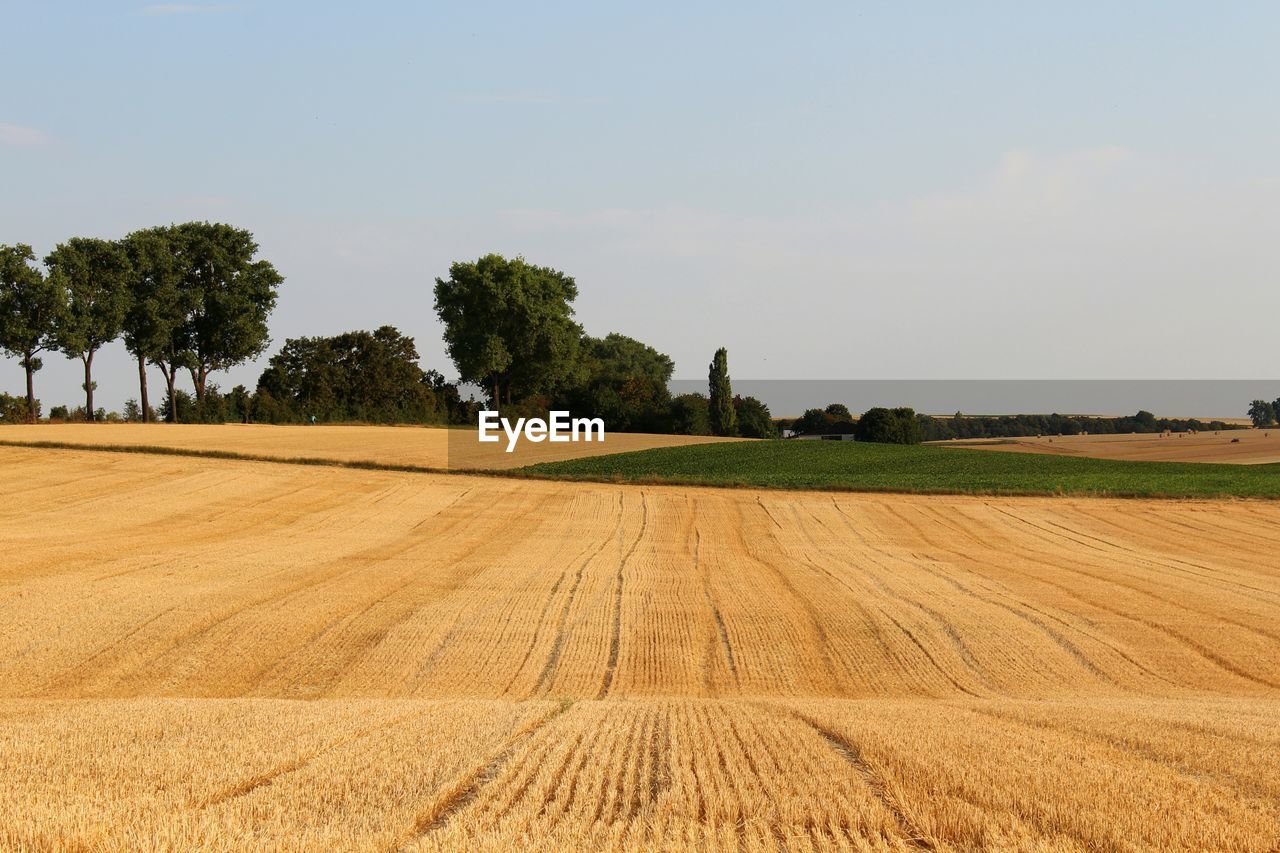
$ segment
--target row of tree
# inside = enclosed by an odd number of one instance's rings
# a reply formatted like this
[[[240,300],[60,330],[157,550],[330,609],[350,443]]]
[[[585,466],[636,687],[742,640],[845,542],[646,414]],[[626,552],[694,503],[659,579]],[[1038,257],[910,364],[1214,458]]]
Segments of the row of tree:
[[[158,366],[166,381],[169,419],[178,418],[176,379],[182,370],[191,375],[197,407],[205,404],[210,374],[258,357],[269,343],[267,323],[283,279],[270,263],[257,257],[258,245],[248,231],[217,223],[195,222],[137,230],[120,240],[74,237],[60,244],[39,264],[30,245],[0,246],[0,351],[18,359],[26,374],[27,418],[39,417],[33,383],[44,353],[58,352],[83,362],[86,419],[95,420],[93,362],[102,347],[121,338],[138,363],[141,418],[150,417],[146,365]]]
[[[942,440],[1017,437],[1033,435],[1057,435],[1179,432],[1231,429],[1230,425],[1220,421],[1203,422],[1196,419],[1159,418],[1147,411],[1140,411],[1136,415],[1110,418],[1058,415],[966,416],[960,413],[948,418],[916,414],[912,409],[871,409],[860,418],[855,418],[844,404],[832,404],[824,409],[811,409],[787,426],[795,435],[829,435],[852,434],[859,440],[887,443],[913,443]]]

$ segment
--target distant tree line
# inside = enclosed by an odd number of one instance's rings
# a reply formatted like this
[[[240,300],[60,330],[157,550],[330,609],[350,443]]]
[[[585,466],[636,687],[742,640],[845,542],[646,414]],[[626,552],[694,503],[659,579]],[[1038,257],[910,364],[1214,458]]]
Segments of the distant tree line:
[[[1094,417],[1053,414],[1047,415],[969,416],[958,413],[952,417],[937,417],[919,414],[908,408],[872,408],[856,419],[843,404],[832,404],[825,409],[810,409],[786,426],[794,435],[853,435],[857,440],[904,444],[955,439],[1005,438],[1038,435],[1113,434],[1199,431],[1232,429],[1231,425],[1217,420],[1205,422],[1195,419],[1158,418],[1146,410],[1126,417]]]
[[[75,238],[57,247],[39,267],[29,246],[0,247],[0,346],[26,369],[28,389],[25,410],[17,413],[11,399],[0,406],[0,418],[35,420],[40,413],[32,382],[43,352],[57,351],[81,360],[85,373],[83,407],[56,406],[48,413],[52,419],[199,422],[333,423],[338,422],[437,424],[474,422],[480,402],[462,399],[459,383],[479,385],[490,406],[516,416],[565,409],[579,416],[602,417],[610,430],[776,438],[775,421],[762,401],[733,394],[726,350],[717,350],[710,369],[708,394],[671,395],[669,385],[675,365],[669,356],[638,340],[615,332],[598,338],[585,333],[574,317],[577,282],[562,272],[493,254],[451,266],[448,278],[435,280],[435,309],[445,328],[444,340],[461,380],[450,383],[437,371],[422,369],[414,340],[390,326],[327,337],[291,337],[269,361],[253,390],[239,385],[224,393],[209,375],[260,356],[269,342],[266,323],[282,279],[268,262],[259,260],[251,233],[224,225],[192,223],[139,230],[118,241]],[[121,416],[94,407],[92,369],[95,356],[104,345],[121,338],[138,363],[139,397],[128,401]],[[157,411],[151,408],[146,366],[157,366],[165,379],[165,393]],[[183,372],[191,375],[190,391],[177,386]]]
[[[82,363],[85,401],[79,415],[92,422],[104,413],[94,405],[93,361],[103,346],[121,338],[138,364],[139,403],[135,403],[137,418],[152,420],[146,365],[158,367],[166,381],[165,417],[172,421],[181,415],[177,377],[185,371],[191,379],[196,416],[211,407],[209,375],[258,357],[269,343],[267,323],[283,279],[270,263],[257,257],[258,247],[250,232],[223,224],[195,222],[138,230],[119,240],[73,237],[55,247],[39,266],[30,245],[0,246],[0,351],[19,360],[26,377],[26,420],[36,420],[40,414],[34,391],[34,374],[42,368],[42,354],[56,352]],[[50,415],[76,416],[62,407]]]

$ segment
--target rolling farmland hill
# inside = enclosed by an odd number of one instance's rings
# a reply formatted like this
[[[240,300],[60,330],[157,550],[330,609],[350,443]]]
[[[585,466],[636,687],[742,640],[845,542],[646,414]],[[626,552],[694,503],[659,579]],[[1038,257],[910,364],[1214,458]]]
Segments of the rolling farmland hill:
[[[1280,503],[840,494],[574,483],[370,471],[161,456],[0,447],[0,791],[0,848],[525,849],[682,847],[763,849],[1182,848],[1273,849],[1280,834]]]

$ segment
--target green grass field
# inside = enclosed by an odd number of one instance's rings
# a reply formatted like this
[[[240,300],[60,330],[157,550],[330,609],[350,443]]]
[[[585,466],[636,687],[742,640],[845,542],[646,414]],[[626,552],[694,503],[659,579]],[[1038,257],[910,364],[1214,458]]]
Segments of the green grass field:
[[[1280,497],[1280,465],[1242,465],[1158,462],[1135,462],[938,447],[878,445],[853,442],[803,441],[760,441],[665,448],[529,466],[518,471],[533,476],[572,479],[729,486],[933,493],[1068,494],[1157,497]]]

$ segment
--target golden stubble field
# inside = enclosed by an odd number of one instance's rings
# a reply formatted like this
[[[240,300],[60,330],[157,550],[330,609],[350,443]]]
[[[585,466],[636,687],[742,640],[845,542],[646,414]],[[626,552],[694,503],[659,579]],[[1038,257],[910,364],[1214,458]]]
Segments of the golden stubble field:
[[[1066,455],[1132,461],[1154,461],[1262,464],[1280,463],[1280,428],[1211,431],[1198,433],[1049,436],[986,440],[933,442],[941,446],[962,447],[971,449]]]
[[[571,484],[63,450],[0,448],[0,847],[14,849],[766,849],[1275,849],[1280,833],[1280,503],[890,496]]]
[[[51,442],[100,447],[152,447],[176,450],[225,452],[281,460],[321,460],[407,466],[443,470],[493,470],[606,454],[682,445],[742,440],[716,437],[607,432],[603,440],[552,443],[521,440],[510,453],[505,436],[497,443],[479,443],[476,430],[409,426],[286,425],[244,424],[72,424],[0,425],[0,442],[36,443]]]

